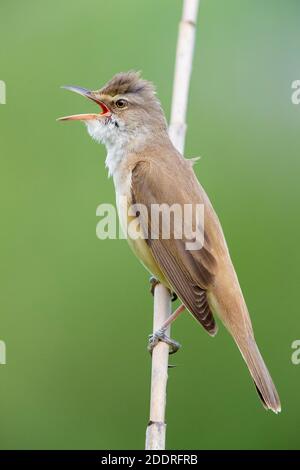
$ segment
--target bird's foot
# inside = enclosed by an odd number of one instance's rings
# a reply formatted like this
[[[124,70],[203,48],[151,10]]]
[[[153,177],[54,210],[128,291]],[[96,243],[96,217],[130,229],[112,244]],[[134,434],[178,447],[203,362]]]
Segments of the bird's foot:
[[[154,348],[158,343],[160,341],[164,342],[169,345],[170,349],[169,354],[173,354],[177,352],[180,348],[181,347],[180,343],[179,343],[171,338],[168,337],[165,333],[166,328],[161,328],[149,336],[148,350],[152,356],[152,353]]]
[[[151,294],[154,296],[154,292],[155,288],[159,283],[160,285],[160,281],[159,281],[153,276],[151,276],[149,280],[151,286],[150,289]],[[170,291],[171,301],[173,302],[177,300],[177,298],[178,298],[176,293]]]
[[[154,276],[151,276],[149,280],[150,284],[151,288],[150,286],[150,291],[153,296],[154,296],[155,287],[160,283]]]

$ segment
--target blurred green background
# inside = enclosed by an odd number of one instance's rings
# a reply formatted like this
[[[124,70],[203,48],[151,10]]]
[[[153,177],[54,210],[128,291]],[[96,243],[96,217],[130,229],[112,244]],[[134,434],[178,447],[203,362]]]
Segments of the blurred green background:
[[[116,72],[137,69],[156,84],[164,108],[169,115],[178,24],[182,6],[181,0],[63,0],[40,1],[0,0],[0,78],[7,84],[7,105],[0,105],[1,159],[0,177],[1,229],[1,256],[0,337],[7,345],[7,364],[0,366],[0,446],[4,449],[92,449],[143,448],[149,408],[150,358],[146,350],[146,339],[152,328],[152,298],[149,293],[148,274],[131,253],[125,240],[98,240],[95,234],[97,206],[101,203],[115,203],[113,185],[104,166],[105,149],[92,141],[81,123],[59,124],[55,120],[58,116],[93,110],[88,102],[59,88],[62,84],[75,84],[95,89],[103,84]],[[279,416],[264,411],[257,397],[247,370],[236,347],[223,327],[212,340],[188,314],[180,318],[173,328],[173,335],[184,347],[172,360],[177,366],[169,375],[167,420],[168,424],[167,446],[173,449],[264,449],[299,448],[300,388],[300,367],[291,363],[291,341],[300,338],[299,298],[299,129],[300,107],[291,103],[291,82],[300,78],[300,4],[298,0],[201,0],[194,65],[189,105],[186,156],[203,156],[196,170],[220,217],[253,321],[257,339],[281,396],[283,411]]]

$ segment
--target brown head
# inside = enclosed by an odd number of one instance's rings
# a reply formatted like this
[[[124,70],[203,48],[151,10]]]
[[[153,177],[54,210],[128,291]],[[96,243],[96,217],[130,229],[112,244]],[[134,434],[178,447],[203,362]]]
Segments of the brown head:
[[[71,120],[77,120],[84,121],[88,128],[90,135],[96,140],[109,146],[120,140],[120,145],[143,136],[154,135],[157,133],[167,133],[167,127],[166,120],[159,101],[155,93],[155,89],[152,83],[141,78],[139,73],[132,71],[124,73],[120,73],[116,75],[105,85],[100,90],[92,91],[77,87],[64,87],[86,97],[100,106],[101,112],[97,113],[74,115],[58,119],[62,121]]]

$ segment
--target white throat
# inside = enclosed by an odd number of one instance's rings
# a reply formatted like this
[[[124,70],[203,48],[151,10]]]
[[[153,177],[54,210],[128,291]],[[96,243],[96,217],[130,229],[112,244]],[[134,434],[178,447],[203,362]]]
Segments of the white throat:
[[[107,168],[109,177],[114,175],[115,174],[120,163],[123,159],[125,157],[126,151],[126,145],[128,141],[124,139],[117,139],[116,141],[106,145],[107,153],[106,159],[105,161],[105,165]]]
[[[107,155],[105,164],[108,169],[108,174],[115,177],[120,163],[126,156],[130,152],[138,150],[145,143],[145,139],[149,136],[148,128],[140,128],[129,131],[125,127],[124,123],[119,120],[117,121],[113,118],[111,118],[105,122],[94,120],[86,121],[88,132],[94,140],[105,145],[107,150]]]
[[[105,145],[107,152],[105,164],[108,169],[109,177],[114,175],[121,160],[123,159],[129,139],[128,133],[125,132],[124,125],[112,118],[111,118],[105,122],[97,120],[91,120],[86,122],[88,132],[93,139],[98,142]]]

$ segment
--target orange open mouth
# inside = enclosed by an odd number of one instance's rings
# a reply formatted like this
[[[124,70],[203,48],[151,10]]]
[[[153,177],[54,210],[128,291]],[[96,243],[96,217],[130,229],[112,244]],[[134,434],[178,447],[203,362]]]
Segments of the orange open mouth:
[[[111,115],[111,111],[110,110],[105,103],[95,97],[94,92],[87,89],[75,86],[63,86],[62,88],[72,91],[86,97],[87,98],[99,105],[101,109],[101,113],[82,114],[78,114],[62,117],[57,119],[58,121],[77,120],[84,121],[96,119],[100,117],[107,117]]]

